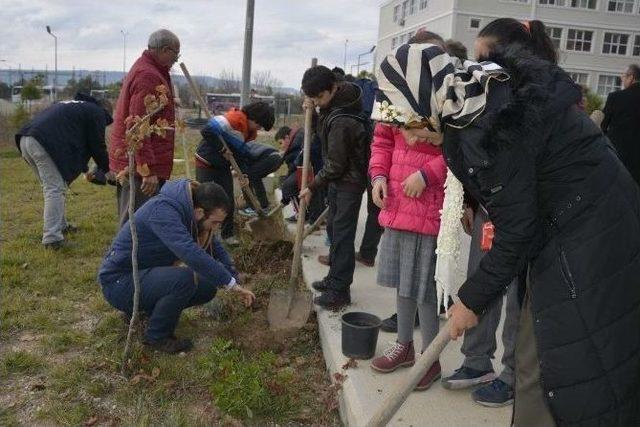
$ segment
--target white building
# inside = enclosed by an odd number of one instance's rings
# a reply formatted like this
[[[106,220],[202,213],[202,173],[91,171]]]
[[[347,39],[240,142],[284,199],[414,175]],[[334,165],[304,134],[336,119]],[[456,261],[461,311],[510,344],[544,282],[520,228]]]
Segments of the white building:
[[[462,42],[473,57],[473,43],[480,29],[493,20],[500,17],[512,17],[522,21],[536,19],[543,21],[560,52],[560,64],[578,82],[586,85],[603,97],[621,86],[620,75],[630,63],[640,63],[640,0],[390,0],[383,3],[380,9],[379,33],[376,54],[376,63],[396,47],[405,43],[417,30],[424,28],[439,34],[446,39],[451,38]]]

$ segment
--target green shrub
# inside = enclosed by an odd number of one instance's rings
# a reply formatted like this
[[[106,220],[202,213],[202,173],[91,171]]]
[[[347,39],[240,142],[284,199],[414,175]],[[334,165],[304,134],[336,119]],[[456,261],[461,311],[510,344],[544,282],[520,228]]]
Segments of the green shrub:
[[[602,110],[604,104],[603,100],[600,96],[588,89],[587,90],[585,96],[585,109],[586,113],[590,115],[593,111],[598,110]]]

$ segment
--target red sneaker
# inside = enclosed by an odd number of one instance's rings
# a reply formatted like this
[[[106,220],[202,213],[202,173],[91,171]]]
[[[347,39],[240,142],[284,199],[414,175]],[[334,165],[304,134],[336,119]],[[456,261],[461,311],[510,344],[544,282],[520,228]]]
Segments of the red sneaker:
[[[405,344],[400,343],[396,341],[392,346],[385,350],[384,355],[373,360],[371,364],[371,368],[379,372],[386,373],[392,372],[398,368],[412,366],[415,361],[415,353],[412,341]]]
[[[416,386],[414,390],[418,391],[422,391],[426,390],[431,387],[432,384],[441,377],[441,367],[439,361],[436,361],[429,369],[427,372]]]

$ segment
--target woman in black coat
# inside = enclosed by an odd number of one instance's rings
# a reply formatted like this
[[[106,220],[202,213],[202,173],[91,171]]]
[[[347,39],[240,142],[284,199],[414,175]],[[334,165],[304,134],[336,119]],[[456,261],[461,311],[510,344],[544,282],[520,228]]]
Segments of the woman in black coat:
[[[409,139],[441,141],[448,166],[465,187],[487,210],[495,228],[494,242],[475,273],[468,278],[458,293],[460,301],[451,308],[450,328],[453,339],[477,323],[477,319],[494,299],[500,296],[521,268],[528,267],[527,287],[516,352],[516,388],[514,420],[516,426],[560,425],[575,426],[640,426],[640,192],[605,136],[576,105],[581,96],[580,88],[550,58],[544,61],[543,24],[524,25],[513,19],[497,23],[493,31],[485,31],[485,54],[492,64],[472,65],[465,63],[467,73],[459,76],[450,69],[433,69],[437,59],[425,50],[418,56],[403,47],[381,64],[380,84],[385,102],[405,106],[400,118],[412,117],[414,122],[401,122]],[[431,74],[422,80],[417,98],[411,98],[411,81],[416,81],[415,73],[405,71],[414,65]],[[416,115],[444,133],[414,128]],[[508,78],[490,73],[495,63],[502,67]],[[431,83],[431,94],[424,94],[426,80]],[[422,64],[411,64],[411,58],[422,58]],[[404,86],[400,81],[408,73],[411,77]],[[517,38],[507,30],[519,32]]]

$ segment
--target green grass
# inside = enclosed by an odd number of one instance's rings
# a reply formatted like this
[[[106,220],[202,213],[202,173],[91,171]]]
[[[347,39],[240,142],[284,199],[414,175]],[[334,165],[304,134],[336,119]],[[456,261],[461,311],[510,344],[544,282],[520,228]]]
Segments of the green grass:
[[[1,361],[2,372],[6,375],[21,374],[37,374],[44,366],[44,361],[42,357],[23,351],[12,351],[5,354]]]
[[[90,185],[80,178],[71,185],[67,200],[67,216],[81,231],[68,237],[73,246],[58,252],[43,249],[41,243],[43,202],[39,183],[24,161],[12,149],[0,152],[1,241],[0,266],[0,342],[0,399],[10,404],[0,411],[0,425],[32,425],[37,424],[80,425],[95,418],[99,424],[130,425],[202,426],[235,423],[234,419],[254,425],[294,424],[337,425],[336,411],[327,412],[320,395],[330,385],[321,356],[316,326],[311,322],[296,336],[284,342],[277,340],[268,330],[265,313],[270,289],[287,285],[290,245],[262,246],[243,235],[243,245],[233,252],[237,263],[250,276],[248,283],[258,295],[258,308],[245,310],[234,297],[224,292],[218,293],[225,316],[224,321],[216,321],[200,308],[185,310],[175,334],[194,338],[195,350],[182,357],[149,352],[136,340],[133,351],[131,368],[127,378],[120,374],[126,328],[119,314],[103,298],[96,276],[103,255],[115,234],[117,221],[114,187]],[[193,153],[198,140],[197,133],[191,131],[188,138],[189,153]],[[173,177],[185,175],[184,163],[176,163]],[[183,158],[179,137],[176,146],[176,158]],[[269,142],[273,136],[261,135],[263,142]],[[263,271],[263,265],[274,266],[268,272]]]

